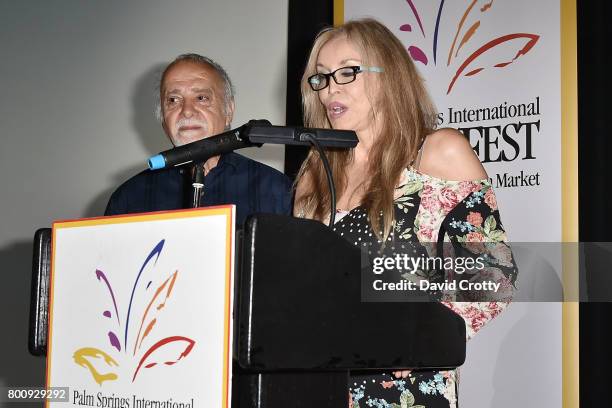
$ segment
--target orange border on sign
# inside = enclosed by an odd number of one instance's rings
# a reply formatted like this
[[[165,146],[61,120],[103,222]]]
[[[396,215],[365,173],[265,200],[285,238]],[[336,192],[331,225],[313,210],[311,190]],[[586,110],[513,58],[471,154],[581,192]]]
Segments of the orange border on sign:
[[[229,407],[229,392],[230,386],[229,369],[229,365],[231,361],[230,354],[231,347],[230,322],[233,292],[231,277],[231,272],[233,268],[232,258],[233,259],[235,245],[232,247],[232,239],[234,230],[232,227],[234,219],[234,211],[232,211],[227,218],[226,229],[226,286],[225,307],[226,313],[224,321],[224,337],[225,335],[224,348],[223,391],[224,399],[223,406],[224,408]],[[233,210],[234,207],[229,207]]]
[[[53,304],[55,265],[56,229],[67,228],[74,228],[90,226],[132,223],[146,221],[181,219],[207,216],[226,215],[226,249],[225,272],[226,276],[225,283],[225,309],[223,350],[224,354],[222,396],[223,408],[227,408],[229,404],[229,371],[231,343],[229,321],[231,317],[232,284],[231,275],[233,265],[232,261],[234,249],[232,245],[233,235],[233,223],[235,215],[235,207],[231,205],[222,205],[193,209],[189,209],[120,215],[69,220],[61,220],[53,222],[52,229],[51,260],[48,318],[46,372],[46,389],[50,387],[51,358],[52,342]],[[48,399],[45,403],[45,407],[49,407]]]

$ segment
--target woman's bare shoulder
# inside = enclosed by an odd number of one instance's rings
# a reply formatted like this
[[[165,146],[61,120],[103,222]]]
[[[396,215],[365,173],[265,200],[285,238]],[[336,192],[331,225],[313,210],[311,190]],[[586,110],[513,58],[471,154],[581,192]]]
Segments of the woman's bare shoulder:
[[[486,172],[465,136],[460,132],[455,129],[447,128],[443,128],[435,131],[426,137],[422,155],[419,167],[419,171],[441,179],[461,181],[470,180],[480,180],[488,177]]]

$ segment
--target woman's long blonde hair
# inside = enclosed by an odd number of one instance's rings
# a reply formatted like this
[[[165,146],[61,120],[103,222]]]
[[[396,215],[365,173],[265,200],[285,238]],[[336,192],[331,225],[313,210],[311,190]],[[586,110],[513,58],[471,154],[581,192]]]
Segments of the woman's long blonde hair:
[[[413,162],[424,137],[434,129],[437,113],[427,93],[422,80],[406,50],[399,40],[381,23],[373,19],[361,19],[348,22],[338,27],[324,29],[318,35],[313,45],[301,83],[302,98],[305,127],[331,128],[325,108],[307,82],[307,78],[316,73],[316,65],[320,50],[330,40],[343,36],[359,49],[364,65],[382,67],[385,72],[377,73],[379,86],[376,97],[372,98],[374,115],[379,116],[381,128],[369,153],[367,175],[369,180],[361,204],[367,211],[375,234],[380,238],[386,239],[390,232],[394,221],[394,191],[403,169]],[[298,174],[296,183],[306,182],[295,204],[307,217],[323,221],[330,211],[330,195],[322,162],[317,152],[311,149]],[[353,150],[325,149],[333,174],[338,198],[345,192],[348,177],[346,170],[353,157]]]

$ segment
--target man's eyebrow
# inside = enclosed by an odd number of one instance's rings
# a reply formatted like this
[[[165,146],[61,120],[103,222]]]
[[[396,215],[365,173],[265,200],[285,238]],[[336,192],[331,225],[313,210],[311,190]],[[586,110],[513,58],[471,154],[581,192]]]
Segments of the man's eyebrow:
[[[163,93],[164,93],[164,95],[175,93],[178,93],[180,89],[176,88],[174,89],[169,90],[165,89]]]
[[[212,88],[208,87],[206,88],[191,88],[190,91],[198,93],[211,93],[213,92]],[[182,89],[176,88],[169,90],[164,90],[164,95],[166,95],[176,93],[180,93]]]

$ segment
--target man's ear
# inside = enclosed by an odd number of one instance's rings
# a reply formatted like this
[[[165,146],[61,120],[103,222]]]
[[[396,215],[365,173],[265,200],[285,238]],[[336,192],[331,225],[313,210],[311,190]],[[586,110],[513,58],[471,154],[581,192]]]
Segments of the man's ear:
[[[233,97],[232,99],[227,105],[227,110],[225,120],[225,128],[228,129],[230,128],[234,113],[235,107],[235,103]]]

